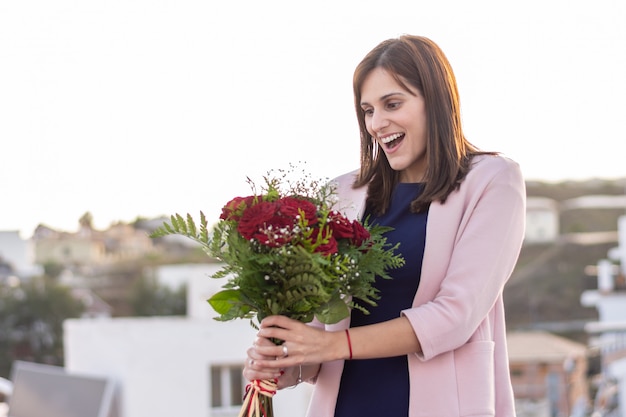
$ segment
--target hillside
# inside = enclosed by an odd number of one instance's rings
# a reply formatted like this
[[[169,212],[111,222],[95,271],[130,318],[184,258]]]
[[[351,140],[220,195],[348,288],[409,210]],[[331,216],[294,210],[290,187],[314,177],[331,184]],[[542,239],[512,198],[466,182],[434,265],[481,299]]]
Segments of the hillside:
[[[553,245],[536,245],[524,247],[514,273],[504,291],[504,295],[507,311],[507,320],[510,328],[520,327],[525,328],[541,325],[547,322],[567,322],[598,319],[596,309],[583,307],[580,303],[582,291],[596,287],[596,278],[585,274],[585,266],[596,264],[598,260],[606,257],[607,251],[616,244],[583,245],[571,243],[558,243]]]
[[[624,195],[626,191],[626,177],[619,179],[595,179],[583,181],[546,182],[536,181],[526,181],[527,196],[544,197],[551,198],[557,201],[563,201],[574,198],[590,195]]]

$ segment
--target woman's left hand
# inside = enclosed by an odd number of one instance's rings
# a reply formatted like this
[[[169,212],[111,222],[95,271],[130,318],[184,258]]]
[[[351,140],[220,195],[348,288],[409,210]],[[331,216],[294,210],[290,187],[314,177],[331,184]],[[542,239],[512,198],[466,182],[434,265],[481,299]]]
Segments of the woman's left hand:
[[[301,365],[316,364],[345,357],[348,349],[344,339],[343,333],[331,332],[316,328],[284,316],[268,316],[260,324],[258,335],[261,338],[282,340],[283,344],[270,346],[266,344],[257,346],[257,353],[267,358],[276,357],[271,365],[283,368]],[[269,367],[267,360],[259,359],[257,362],[259,367]],[[344,353],[341,348],[346,349]]]

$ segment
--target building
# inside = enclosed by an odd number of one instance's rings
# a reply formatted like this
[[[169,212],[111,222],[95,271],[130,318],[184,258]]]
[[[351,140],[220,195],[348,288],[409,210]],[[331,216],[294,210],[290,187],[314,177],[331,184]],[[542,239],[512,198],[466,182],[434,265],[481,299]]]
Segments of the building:
[[[513,388],[520,416],[524,415],[523,410],[531,408],[535,410],[531,415],[548,417],[559,416],[581,415],[576,413],[586,410],[590,404],[587,377],[588,362],[586,346],[546,332],[537,331],[513,332],[507,335],[507,341],[509,352],[509,359]],[[537,408],[543,409],[538,413]]]
[[[526,228],[524,242],[526,244],[544,243],[555,242],[559,236],[559,209],[556,201],[552,199],[539,197],[528,197],[526,208]]]
[[[626,417],[626,216],[621,216],[618,221],[618,246],[609,251],[606,259],[599,260],[596,268],[598,285],[597,289],[586,291],[581,295],[581,302],[584,306],[595,307],[598,311],[598,322],[588,324],[587,329],[591,336],[591,345],[600,351],[602,362],[602,379],[598,382],[599,388],[606,387],[614,392],[612,396],[614,400],[608,401],[616,408],[619,416]],[[596,402],[596,408],[602,409],[607,401],[601,396],[606,393],[600,388],[598,398]]]
[[[36,261],[41,264],[52,263],[68,266],[80,266],[87,265],[92,267],[132,259],[136,259],[155,252],[153,241],[144,230],[139,230],[128,224],[119,223],[111,225],[109,229],[101,231],[95,230],[88,226],[83,226],[75,233],[58,231],[41,225],[37,227],[33,236]]]
[[[29,278],[43,273],[43,269],[39,265],[35,264],[34,249],[32,241],[22,239],[17,231],[0,231],[0,282],[7,279],[10,275],[19,278]]]

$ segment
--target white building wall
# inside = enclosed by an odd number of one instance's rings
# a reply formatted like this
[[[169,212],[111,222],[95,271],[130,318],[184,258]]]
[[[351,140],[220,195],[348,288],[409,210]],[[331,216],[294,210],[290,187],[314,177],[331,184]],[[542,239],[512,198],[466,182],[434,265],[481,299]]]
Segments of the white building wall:
[[[525,237],[525,243],[544,243],[553,242],[557,239],[559,231],[558,228],[558,217],[554,212],[544,211],[529,211],[527,215]]]
[[[546,198],[534,197],[528,197],[526,209],[526,226],[524,242],[528,244],[537,243],[544,243],[553,242],[559,237],[559,214],[558,209],[554,200]]]
[[[256,333],[247,320],[220,322],[210,319],[214,314],[205,299],[222,286],[225,281],[212,279],[207,276],[220,266],[215,264],[197,265],[180,265],[180,272],[188,277],[190,317],[115,318],[111,319],[68,319],[64,324],[65,364],[67,371],[108,375],[118,383],[120,406],[120,417],[169,417],[176,416],[203,417],[207,416],[236,417],[239,410],[230,414],[218,413],[211,414],[210,401],[210,369],[212,365],[241,365]],[[312,388],[305,383],[294,389],[281,390],[274,398],[276,417],[293,417],[305,415]],[[175,274],[170,266],[166,274]]]
[[[626,321],[626,294],[619,292],[614,292],[609,294],[602,294],[600,301],[596,305],[598,312],[599,321],[603,323],[623,322]]]
[[[29,277],[42,274],[44,270],[39,266],[35,265],[34,246],[32,240],[25,240],[21,238],[18,231],[0,231],[0,258],[9,263],[19,277]]]

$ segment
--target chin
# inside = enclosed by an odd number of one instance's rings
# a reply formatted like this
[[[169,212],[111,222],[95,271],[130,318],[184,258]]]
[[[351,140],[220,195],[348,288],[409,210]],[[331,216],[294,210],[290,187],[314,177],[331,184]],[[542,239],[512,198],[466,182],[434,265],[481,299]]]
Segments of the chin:
[[[397,162],[396,163],[390,162],[390,166],[392,170],[399,172],[401,172],[407,169],[408,168],[406,164],[401,163]]]

